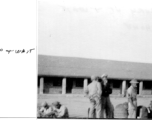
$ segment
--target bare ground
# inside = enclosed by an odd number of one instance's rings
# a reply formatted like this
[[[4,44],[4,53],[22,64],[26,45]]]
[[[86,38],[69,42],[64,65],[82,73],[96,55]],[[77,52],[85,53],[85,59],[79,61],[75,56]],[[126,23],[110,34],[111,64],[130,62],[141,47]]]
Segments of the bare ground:
[[[64,95],[66,96],[62,95],[38,95],[38,106],[40,106],[42,102],[46,101],[47,102],[50,104],[55,101],[59,101],[60,103],[68,107],[70,117],[77,118],[87,118],[87,110],[89,106],[89,102],[88,98],[86,98],[82,95],[75,96],[73,95]],[[127,101],[127,98],[123,97],[113,96],[111,96],[111,101],[114,106],[114,107],[119,104]],[[138,97],[137,102],[138,100],[138,105],[141,105],[148,106],[151,100],[152,100],[152,96],[147,96],[149,97]]]

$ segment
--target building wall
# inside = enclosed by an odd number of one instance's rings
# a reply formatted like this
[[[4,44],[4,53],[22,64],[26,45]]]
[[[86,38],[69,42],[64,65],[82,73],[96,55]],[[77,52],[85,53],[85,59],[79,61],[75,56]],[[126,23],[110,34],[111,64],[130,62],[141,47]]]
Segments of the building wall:
[[[143,90],[142,93],[142,95],[152,95],[152,90]]]
[[[62,87],[53,87],[49,89],[49,93],[47,94],[62,94]]]
[[[76,87],[72,89],[72,94],[83,94],[84,92],[83,93],[83,88],[81,87]]]
[[[63,77],[53,77],[49,76],[51,77],[43,77],[44,79],[44,88],[43,93],[46,94],[62,94],[62,81]],[[85,78],[67,78],[66,84],[67,82],[66,90],[67,94],[84,94],[84,92],[83,83]],[[111,79],[110,81],[109,79],[109,84],[111,85],[112,89],[112,95],[120,95],[122,91],[121,88],[122,90],[122,84],[123,80],[115,80]],[[152,81],[147,81],[149,82],[143,81],[143,88],[141,96],[142,95],[152,95]],[[129,81],[127,81],[126,84],[126,91],[127,89],[130,85]],[[39,90],[40,84],[38,84],[38,88],[37,92],[39,93]],[[39,75],[38,80],[40,80],[41,76],[40,77]],[[88,85],[90,82],[88,78],[88,80]],[[138,90],[139,88],[139,83],[138,85]],[[40,81],[37,82],[40,83]]]
[[[114,88],[113,87],[112,94],[113,95],[120,95],[120,91],[122,90]]]

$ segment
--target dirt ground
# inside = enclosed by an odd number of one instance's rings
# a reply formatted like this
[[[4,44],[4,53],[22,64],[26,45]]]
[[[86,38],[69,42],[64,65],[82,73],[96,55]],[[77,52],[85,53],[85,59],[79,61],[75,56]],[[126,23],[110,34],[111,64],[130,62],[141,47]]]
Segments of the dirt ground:
[[[90,104],[89,105],[89,100],[83,96],[79,96],[67,95],[66,96],[60,95],[38,95],[38,106],[40,106],[42,102],[46,101],[47,102],[50,104],[55,101],[59,101],[62,104],[66,106],[67,106],[67,107],[69,111],[69,116],[75,118],[87,118],[87,110]],[[119,104],[127,101],[127,98],[115,96],[111,96],[110,98],[112,103],[114,106],[114,107]],[[151,100],[152,100],[152,96],[148,96],[150,97],[138,97],[137,102],[138,100],[138,105],[141,105],[148,106]]]

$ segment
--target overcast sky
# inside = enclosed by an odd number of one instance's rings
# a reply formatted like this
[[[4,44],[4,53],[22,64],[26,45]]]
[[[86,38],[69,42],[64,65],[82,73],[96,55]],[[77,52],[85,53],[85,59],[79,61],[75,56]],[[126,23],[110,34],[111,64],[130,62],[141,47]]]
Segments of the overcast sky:
[[[89,1],[84,0],[78,1],[80,0],[39,0],[38,5],[38,54],[48,55],[63,56],[78,57],[87,58],[104,59],[126,61],[152,63],[152,4],[148,1],[134,1],[134,2],[127,0],[126,2],[122,1],[116,1],[114,2],[105,0],[100,2],[93,0]]]

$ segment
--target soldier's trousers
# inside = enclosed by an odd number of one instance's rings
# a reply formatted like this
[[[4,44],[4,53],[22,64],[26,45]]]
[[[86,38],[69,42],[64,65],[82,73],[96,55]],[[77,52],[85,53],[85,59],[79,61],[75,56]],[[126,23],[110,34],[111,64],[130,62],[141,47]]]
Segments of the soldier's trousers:
[[[90,105],[89,118],[95,118],[96,115],[96,118],[102,118],[101,114],[102,116],[101,111],[101,100],[99,98],[95,97],[96,98],[90,99]]]
[[[103,96],[101,100],[102,104],[102,114],[103,118],[114,118],[114,108],[111,102],[109,97],[105,97]]]
[[[128,118],[136,118],[136,109],[129,109],[128,112],[129,113]]]

